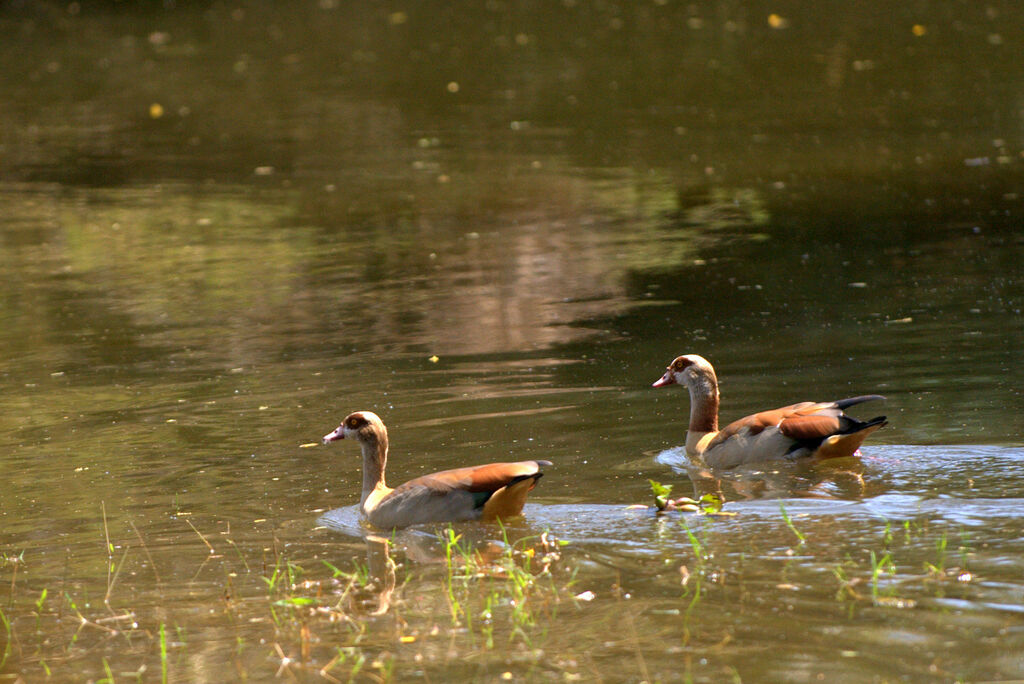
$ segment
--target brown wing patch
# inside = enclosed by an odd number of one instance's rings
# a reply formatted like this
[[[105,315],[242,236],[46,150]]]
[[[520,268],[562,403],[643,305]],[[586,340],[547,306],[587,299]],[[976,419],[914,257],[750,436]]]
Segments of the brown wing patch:
[[[498,463],[454,469],[435,473],[416,478],[400,486],[399,489],[416,486],[425,487],[439,494],[458,489],[470,492],[493,492],[507,485],[516,478],[536,474],[539,470],[539,465],[547,462],[523,461],[525,462]]]
[[[539,471],[538,463],[531,461],[525,462],[487,464],[470,470],[470,483],[467,489],[474,492],[483,491],[494,491],[509,484],[513,480],[520,477],[532,475]]]
[[[822,439],[834,434],[840,430],[840,422],[837,417],[826,414],[813,414],[807,415],[794,415],[783,420],[779,427],[783,435],[796,440],[809,440]]]
[[[771,415],[775,411],[768,411],[742,418],[731,423],[721,430],[718,433],[707,445],[707,449],[711,449],[718,444],[724,442],[746,428],[752,434],[758,434],[764,429],[774,424],[770,419]]]
[[[782,413],[786,416],[797,414],[805,414],[814,413],[827,408],[833,407],[833,403],[821,403],[808,401],[806,402],[801,402],[774,410]]]
[[[804,407],[804,403],[791,406],[765,411],[750,415],[735,421],[724,428],[720,433],[727,437],[737,433],[744,428],[748,429],[751,434],[757,434],[766,428],[778,425],[782,421],[796,409]]]
[[[815,412],[833,407],[833,404],[824,404],[812,402],[802,402],[795,404],[750,415],[732,422],[719,432],[708,445],[708,449],[723,442],[744,429],[748,430],[751,435],[756,435],[767,428],[777,426],[781,427],[795,418],[806,415],[814,416]],[[782,433],[791,436],[783,428]],[[796,440],[803,437],[792,437]]]

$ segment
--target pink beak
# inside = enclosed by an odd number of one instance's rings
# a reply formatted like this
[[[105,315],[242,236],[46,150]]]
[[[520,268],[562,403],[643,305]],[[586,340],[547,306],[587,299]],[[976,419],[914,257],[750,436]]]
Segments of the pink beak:
[[[339,440],[344,439],[344,427],[340,426],[332,432],[324,436],[322,440],[323,444],[327,444],[331,442]]]
[[[671,370],[667,370],[663,376],[658,380],[652,384],[652,387],[658,388],[676,384],[674,376]]]

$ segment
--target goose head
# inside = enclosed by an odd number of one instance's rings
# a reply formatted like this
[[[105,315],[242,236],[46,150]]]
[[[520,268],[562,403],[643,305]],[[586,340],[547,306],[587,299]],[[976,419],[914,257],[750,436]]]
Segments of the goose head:
[[[680,385],[687,388],[690,398],[690,419],[687,440],[689,450],[691,440],[698,440],[699,436],[718,430],[719,389],[716,374],[710,363],[704,358],[694,353],[676,357],[660,379],[653,383],[652,387],[664,387],[672,385]]]
[[[652,387],[663,387],[675,384],[682,385],[690,389],[697,387],[703,387],[709,384],[717,385],[717,380],[712,366],[707,360],[697,354],[686,354],[678,357],[670,364],[661,378],[652,384]]]
[[[376,491],[386,493],[390,491],[386,486],[384,474],[388,451],[388,440],[387,431],[382,420],[375,413],[368,411],[359,411],[349,414],[336,429],[323,437],[323,443],[327,444],[342,439],[353,439],[360,445],[363,463],[363,483],[361,503],[365,515],[369,512],[366,507],[368,498]]]
[[[355,439],[363,444],[374,446],[381,442],[387,443],[387,431],[382,420],[375,413],[368,411],[358,411],[348,415],[336,429],[322,438],[324,444],[343,439]]]

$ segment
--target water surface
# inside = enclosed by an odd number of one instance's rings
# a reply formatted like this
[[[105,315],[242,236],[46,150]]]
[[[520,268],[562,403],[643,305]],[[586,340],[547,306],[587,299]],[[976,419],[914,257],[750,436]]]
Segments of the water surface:
[[[764,3],[360,6],[294,2],[147,8],[6,3],[0,9],[0,296],[0,679],[176,680],[375,679],[738,681],[992,680],[1024,678],[1020,515],[1024,511],[1022,262],[1021,11],[1009,5],[910,8],[826,2],[790,15]],[[406,530],[383,548],[355,518],[360,462],[352,444],[306,447],[357,409],[376,410],[391,428],[390,482],[455,465],[534,457],[553,461],[521,519],[507,529],[467,524],[454,531],[481,549],[480,568],[450,571],[436,530]],[[719,370],[723,420],[794,401],[882,393],[887,402],[857,408],[860,417],[889,416],[855,461],[698,473],[680,453],[689,406],[684,392],[649,388],[673,356],[704,354]],[[727,516],[655,515],[648,479],[672,484],[677,494],[723,493]]]

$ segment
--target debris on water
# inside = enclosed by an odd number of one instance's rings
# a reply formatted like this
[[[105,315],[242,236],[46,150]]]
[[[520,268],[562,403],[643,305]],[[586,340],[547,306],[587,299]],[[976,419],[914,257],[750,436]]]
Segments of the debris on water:
[[[880,596],[873,599],[876,605],[901,609],[909,608],[913,608],[917,605],[917,601],[912,599],[896,597]]]

